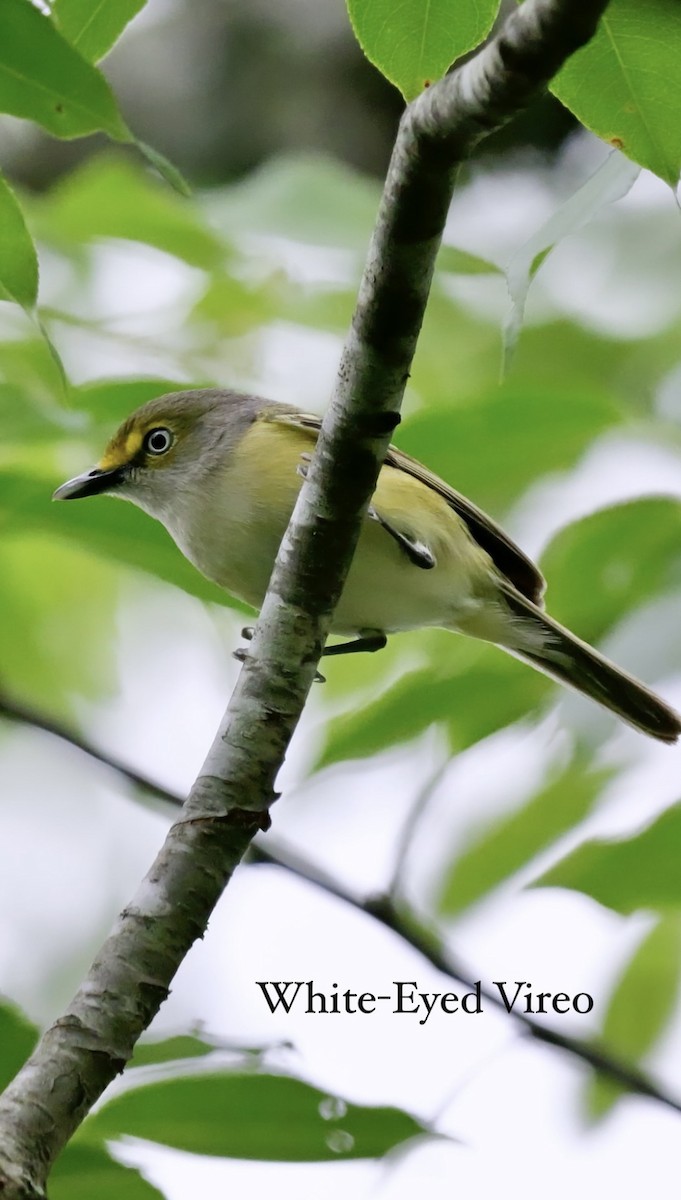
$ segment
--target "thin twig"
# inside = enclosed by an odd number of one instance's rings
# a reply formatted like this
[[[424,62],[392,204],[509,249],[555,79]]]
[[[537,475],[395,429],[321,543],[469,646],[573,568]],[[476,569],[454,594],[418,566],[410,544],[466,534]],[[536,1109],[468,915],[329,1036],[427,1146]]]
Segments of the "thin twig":
[[[414,839],[431,802],[432,798],[450,765],[451,759],[447,756],[421,789],[411,806],[400,833],[391,878],[386,891],[387,895],[395,906],[398,902],[402,877]]]

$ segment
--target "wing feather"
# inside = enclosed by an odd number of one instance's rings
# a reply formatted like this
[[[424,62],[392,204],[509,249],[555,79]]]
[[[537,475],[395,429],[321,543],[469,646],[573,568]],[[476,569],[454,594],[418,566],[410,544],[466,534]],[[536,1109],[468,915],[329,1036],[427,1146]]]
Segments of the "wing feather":
[[[465,523],[475,541],[487,552],[497,568],[524,597],[541,607],[545,581],[539,569],[489,516],[418,461],[391,444],[384,465],[407,473],[440,495]],[[267,418],[308,432],[311,438],[316,438],[321,426],[321,419],[317,416],[281,406],[267,412]]]

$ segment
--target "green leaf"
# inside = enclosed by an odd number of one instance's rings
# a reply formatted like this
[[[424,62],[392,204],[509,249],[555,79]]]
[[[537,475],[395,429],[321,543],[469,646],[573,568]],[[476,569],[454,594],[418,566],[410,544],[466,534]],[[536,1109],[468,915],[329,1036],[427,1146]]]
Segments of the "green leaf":
[[[539,877],[532,885],[538,887],[563,887],[587,894],[600,903],[620,913],[628,914],[640,909],[665,910],[678,907],[681,902],[681,877],[678,866],[681,850],[681,804],[677,803],[641,832],[630,837],[616,840],[592,840],[577,848]]]
[[[75,1140],[68,1145],[59,1157],[50,1173],[49,1188],[50,1200],[109,1200],[120,1200],[124,1196],[126,1200],[162,1200],[162,1193],[141,1177],[135,1169],[124,1166],[110,1158],[104,1146],[88,1145]]]
[[[0,657],[3,683],[17,696],[28,698],[39,696],[41,704],[56,711],[70,707],[73,695],[100,696],[109,689],[115,675],[114,646],[109,635],[113,622],[117,599],[115,574],[110,565],[82,553],[82,548],[67,545],[50,537],[21,537],[16,512],[10,512],[6,523],[0,516],[0,525],[11,524],[11,534],[0,537],[0,575],[4,582],[0,594]]]
[[[188,182],[182,173],[169,158],[152,146],[136,137],[135,144],[142,155],[168,185],[180,195],[187,198],[193,195],[192,190]]]
[[[353,249],[363,254],[375,220],[381,192],[376,182],[333,160],[307,155],[301,157],[271,160],[242,183],[213,191],[203,201],[213,224],[229,241],[242,234],[261,234],[268,237],[282,237],[307,244]]]
[[[214,1052],[216,1047],[195,1036],[189,1035],[178,1035],[173,1037],[155,1041],[142,1041],[137,1043],[129,1067],[143,1067],[168,1063],[183,1059],[203,1057]]]
[[[38,1040],[38,1031],[28,1020],[21,1011],[7,1000],[3,998],[0,1002],[0,1091],[3,1091],[19,1070],[32,1052]]]
[[[220,1072],[157,1082],[131,1090],[114,1098],[86,1121],[84,1133],[87,1137],[118,1138],[125,1135],[143,1138],[192,1153],[269,1161],[315,1161],[378,1157],[407,1139],[423,1132],[423,1127],[414,1118],[394,1108],[361,1107],[330,1098],[325,1093],[296,1079],[275,1075]],[[325,1116],[328,1107],[334,1116]]]
[[[549,394],[546,389],[505,387],[494,391],[478,404],[450,411],[443,408],[425,410],[405,422],[395,440],[407,451],[422,461],[454,487],[482,506],[498,514],[530,484],[543,475],[571,466],[596,436],[620,420],[620,413],[609,397],[594,390],[563,390],[556,383]]]
[[[617,982],[607,1009],[600,1039],[607,1050],[628,1062],[638,1062],[651,1050],[664,1031],[674,1013],[681,983],[681,918],[677,912],[660,919],[642,941]],[[593,1118],[601,1118],[627,1090],[602,1074],[596,1071],[588,1080],[585,1100],[588,1113]]]
[[[196,207],[171,192],[146,169],[129,159],[113,155],[101,154],[70,174],[45,197],[33,202],[34,219],[43,238],[82,244],[98,238],[120,238],[146,243],[182,259],[190,265],[210,270],[224,263],[226,251],[220,240],[201,218]]]
[[[629,611],[664,590],[681,583],[681,505],[677,500],[656,497],[625,503],[601,510],[568,526],[557,534],[542,557],[542,568],[549,582],[550,609],[553,615],[590,642],[597,641]]]
[[[37,301],[38,283],[38,263],[36,250],[25,223],[21,209],[13,193],[2,176],[0,176],[0,300],[9,300],[30,311]]]
[[[406,674],[375,701],[331,721],[326,728],[327,740],[315,767],[320,768],[342,760],[371,756],[417,736],[436,722],[447,727],[452,748],[460,751],[507,725],[536,712],[549,692],[551,685],[545,677],[513,660],[498,649],[470,643],[457,646],[461,658],[460,673],[444,677],[435,666]]]
[[[232,603],[226,593],[206,580],[185,559],[161,526],[130,504],[122,504],[114,498],[97,497],[82,501],[52,504],[50,498],[52,489],[47,482],[0,470],[0,523],[4,516],[12,525],[13,532],[45,532],[51,537],[67,538],[81,547],[99,554],[107,561],[113,560],[134,568],[145,571],[202,599],[228,605]]]
[[[626,195],[638,176],[640,170],[623,155],[612,152],[586,182],[558,208],[544,224],[513,255],[506,268],[507,284],[512,306],[504,325],[504,371],[508,370],[521,330],[529,288],[536,273],[556,243],[581,228],[603,208]]]
[[[64,37],[88,61],[97,62],[111,49],[128,23],[144,6],[147,0],[53,0],[52,17]]]
[[[681,9],[676,0],[612,0],[602,18],[596,35],[588,44],[569,59],[552,84],[551,90],[590,130],[675,188],[681,167],[681,74],[678,68],[681,57]]]
[[[136,409],[150,400],[165,394],[186,389],[186,382],[157,377],[133,378],[119,379],[100,379],[73,389],[72,396],[74,405],[86,412],[97,442],[93,449],[95,454],[101,454],[104,447],[103,438],[108,440],[120,423]]]
[[[56,136],[69,139],[102,130],[117,141],[129,141],[132,137],[120,114],[109,85],[97,69],[85,61],[59,33],[51,21],[27,0],[2,0],[0,7],[0,111],[35,121]]]
[[[499,266],[479,256],[451,245],[443,244],[440,248],[437,259],[437,268],[446,272],[463,275],[498,274],[501,270]]]
[[[368,59],[401,91],[407,101],[411,100],[428,85],[441,77],[454,61],[480,43],[492,27],[499,5],[497,0],[427,0],[404,0],[397,6],[390,0],[347,0],[348,11],[355,34]]]
[[[462,912],[527,864],[530,860],[583,819],[592,808],[610,774],[604,771],[594,771],[578,764],[572,764],[551,779],[519,809],[506,816],[496,819],[490,827],[476,833],[449,869],[441,885],[439,908],[448,917]]]

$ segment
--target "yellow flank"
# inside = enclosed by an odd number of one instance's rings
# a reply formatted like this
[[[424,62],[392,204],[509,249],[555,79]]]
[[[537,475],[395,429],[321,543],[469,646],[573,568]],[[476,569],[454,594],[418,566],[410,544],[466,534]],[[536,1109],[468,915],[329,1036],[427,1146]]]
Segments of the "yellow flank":
[[[391,535],[369,516],[365,519],[356,553],[334,620],[334,633],[352,634],[366,628],[388,632],[432,625],[455,627],[460,623],[475,623],[483,599],[490,591],[490,559],[472,539],[466,526],[440,494],[407,473],[386,465],[382,470],[372,504],[391,526],[414,541],[421,542],[436,556],[436,566],[428,571],[415,565]],[[258,608],[262,601],[277,550],[302,482],[295,469],[316,442],[315,432],[262,420],[255,423],[234,451],[225,472],[202,499],[201,530],[192,530],[190,555],[197,566],[229,591]],[[272,455],[272,437],[277,438],[278,454]]]

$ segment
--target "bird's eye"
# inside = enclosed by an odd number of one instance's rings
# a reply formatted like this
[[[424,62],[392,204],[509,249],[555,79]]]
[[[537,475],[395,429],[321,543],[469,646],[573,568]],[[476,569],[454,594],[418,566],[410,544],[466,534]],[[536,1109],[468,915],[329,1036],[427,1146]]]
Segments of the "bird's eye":
[[[144,448],[150,454],[158,456],[166,453],[173,443],[173,436],[170,430],[164,427],[150,430],[146,435],[144,441]]]

